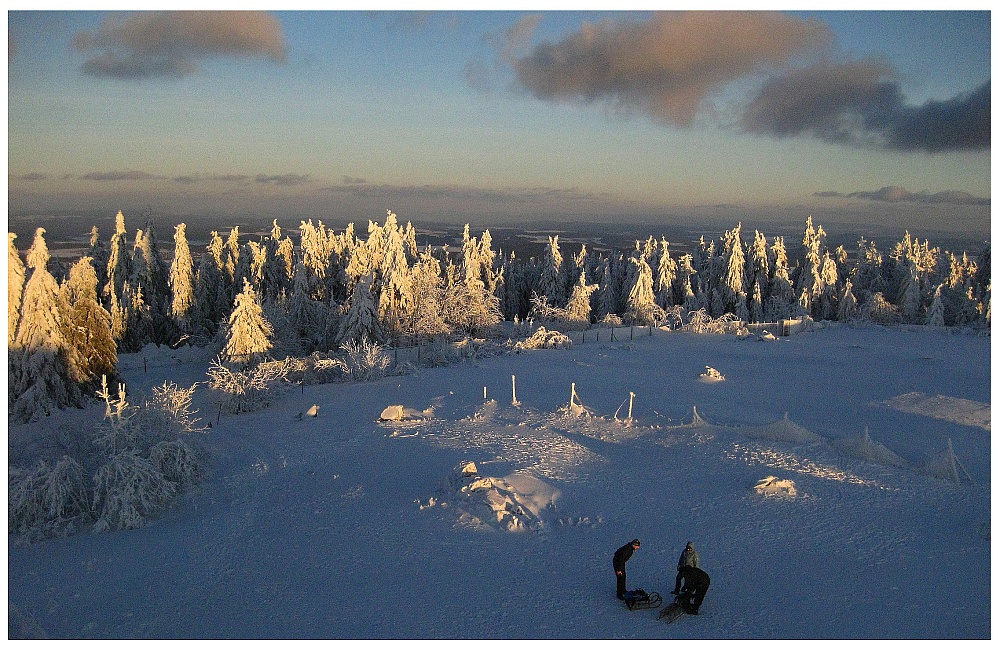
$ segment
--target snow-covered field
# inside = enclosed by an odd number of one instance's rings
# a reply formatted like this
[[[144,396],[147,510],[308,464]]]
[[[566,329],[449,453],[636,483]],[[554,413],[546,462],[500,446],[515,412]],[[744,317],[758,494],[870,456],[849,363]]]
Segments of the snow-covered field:
[[[219,417],[207,386],[198,389],[199,415],[214,426],[198,438],[215,458],[207,480],[145,529],[98,534],[86,533],[23,547],[9,537],[10,623],[23,633],[59,638],[418,638],[535,639],[677,638],[776,639],[990,638],[990,337],[934,331],[835,326],[772,341],[660,331],[628,341],[593,341],[565,350],[528,351],[364,383],[295,387],[262,413]],[[616,548],[637,536],[643,543],[627,566],[628,585],[669,596],[683,543],[692,539],[713,582],[700,613],[667,625],[653,610],[629,611],[615,597],[611,557]],[[203,380],[209,359],[202,351],[147,348],[143,354],[121,356],[121,366],[133,397],[168,379],[184,386]],[[72,426],[77,411],[11,431],[11,460],[25,441]],[[960,483],[927,474],[952,441]],[[705,381],[706,366],[725,378]],[[383,411],[406,419],[379,422]]]

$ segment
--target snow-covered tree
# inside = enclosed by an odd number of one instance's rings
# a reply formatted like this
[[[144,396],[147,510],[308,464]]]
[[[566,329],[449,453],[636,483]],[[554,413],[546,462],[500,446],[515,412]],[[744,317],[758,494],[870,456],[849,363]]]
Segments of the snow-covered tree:
[[[356,342],[365,339],[377,343],[386,342],[386,337],[378,318],[378,307],[372,294],[371,287],[373,282],[372,275],[368,274],[358,279],[355,285],[348,310],[341,322],[337,338],[341,345],[351,342]]]
[[[442,276],[440,263],[428,249],[420,253],[417,261],[412,268],[412,284],[413,308],[409,316],[410,322],[409,331],[419,338],[432,338],[449,333],[450,329],[442,316],[442,305],[445,300],[445,284]]]
[[[574,286],[566,307],[566,312],[567,318],[571,325],[577,327],[585,328],[590,325],[591,315],[591,310],[590,297],[597,289],[597,284],[587,284],[585,270],[581,269],[579,275],[579,280]]]
[[[636,325],[648,325],[657,320],[657,307],[653,290],[652,271],[643,257],[632,257],[632,262],[637,266],[634,283],[629,291],[627,306],[624,316],[627,322]]]
[[[29,273],[23,294],[21,314],[13,347],[9,349],[9,417],[16,422],[29,422],[49,414],[56,409],[78,404],[82,395],[70,378],[66,360],[66,344],[60,325],[59,287],[47,267],[50,256],[44,238],[45,228],[37,228],[33,243],[26,256]]]
[[[844,322],[852,320],[858,315],[859,309],[858,303],[853,291],[853,287],[851,281],[847,280],[845,284],[844,292],[838,304],[837,310],[837,320]]]
[[[180,332],[190,334],[192,330],[191,318],[195,302],[195,277],[194,266],[186,236],[186,223],[176,225],[174,237],[175,247],[173,259],[170,267],[169,282],[172,296],[172,300],[169,311],[169,315]]]
[[[928,326],[943,327],[945,324],[945,309],[942,294],[943,285],[939,285],[936,289],[928,312],[927,321]]]
[[[320,338],[325,332],[325,324],[321,317],[325,316],[325,306],[320,302],[312,298],[306,269],[304,263],[300,262],[296,264],[291,296],[288,300],[287,331],[294,341],[287,342],[303,352],[312,352],[319,343]]]
[[[8,345],[10,349],[15,339],[26,275],[26,269],[14,244],[17,234],[8,232]]]
[[[559,248],[558,235],[549,236],[541,264],[541,273],[538,290],[542,295],[546,296],[550,304],[557,307],[564,307],[566,302],[566,279],[563,273],[563,257]]]
[[[232,362],[250,362],[272,348],[273,327],[265,318],[253,287],[248,280],[244,280],[243,291],[236,296],[233,311],[229,318],[223,355]]]
[[[657,304],[664,309],[675,304],[674,285],[677,278],[677,262],[672,259],[669,249],[669,243],[664,237],[660,242],[660,247],[654,288]]]
[[[132,274],[132,258],[128,251],[127,236],[123,214],[120,210],[116,216],[116,230],[111,239],[106,276],[108,280],[103,292],[110,305],[113,295],[120,304],[124,288]]]
[[[61,327],[67,350],[66,358],[70,379],[89,391],[96,391],[101,385],[101,378],[105,376],[111,378],[116,377],[117,349],[111,330],[111,317],[98,300],[98,280],[92,260],[85,255],[72,266],[68,278],[61,288],[63,310]]]
[[[907,271],[902,280],[897,305],[903,318],[911,324],[921,320],[921,301],[920,282],[916,262],[912,259],[902,265]]]
[[[747,297],[745,286],[745,258],[741,236],[741,230],[742,224],[740,223],[732,230],[725,233],[723,243],[723,256],[725,260],[725,268],[722,279],[723,312],[731,313],[744,321],[748,320],[746,301]]]

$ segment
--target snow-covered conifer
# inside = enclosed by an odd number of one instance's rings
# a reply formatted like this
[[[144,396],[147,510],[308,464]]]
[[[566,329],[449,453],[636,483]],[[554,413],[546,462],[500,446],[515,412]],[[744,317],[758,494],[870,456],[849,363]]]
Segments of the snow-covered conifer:
[[[325,314],[324,305],[310,296],[307,273],[304,263],[300,262],[295,265],[295,274],[291,296],[288,300],[288,333],[295,340],[286,343],[292,344],[294,348],[306,352],[311,352],[318,345],[320,336],[325,330],[320,318]]]
[[[112,293],[116,296],[119,303],[125,286],[132,274],[132,258],[128,250],[127,235],[123,214],[120,210],[116,216],[116,230],[110,242],[107,271],[107,283],[104,289],[103,294],[110,304]]]
[[[557,307],[564,307],[566,302],[566,280],[563,267],[563,257],[559,248],[558,235],[550,236],[543,255],[538,291],[547,298],[550,304]]]
[[[170,267],[169,284],[171,289],[172,301],[170,306],[169,315],[180,332],[190,334],[192,330],[191,318],[195,300],[195,279],[194,266],[188,242],[186,238],[186,223],[180,223],[175,228],[174,240],[175,248],[172,262]]]
[[[90,390],[99,388],[101,376],[116,377],[117,349],[111,330],[111,317],[98,300],[98,281],[92,261],[88,256],[84,256],[73,265],[67,280],[60,289],[63,296],[64,314],[60,322],[67,349],[66,357],[70,379]]]
[[[378,307],[372,293],[371,288],[373,280],[372,275],[368,274],[359,278],[355,285],[347,313],[341,322],[337,338],[341,344],[359,341],[363,338],[376,343],[384,342],[386,337],[378,318]]]
[[[653,291],[652,272],[644,257],[631,257],[632,263],[637,266],[634,283],[629,291],[627,306],[624,316],[627,322],[638,325],[652,324],[656,318],[656,309],[655,295]]]
[[[942,297],[942,291],[943,285],[939,285],[936,289],[928,312],[927,323],[928,326],[943,327],[945,324],[945,309]]]
[[[413,308],[410,314],[410,331],[419,338],[432,338],[446,334],[451,331],[441,315],[445,294],[445,287],[440,264],[429,249],[420,253],[417,261],[412,268],[412,284]]]
[[[82,396],[75,384],[70,380],[66,360],[66,344],[60,325],[62,317],[59,306],[59,287],[47,267],[50,256],[44,238],[45,228],[38,228],[32,245],[27,254],[27,266],[30,270],[23,294],[21,314],[13,346],[9,351],[9,417],[18,422],[28,422],[49,414],[55,409],[78,404]]]
[[[903,318],[908,322],[914,323],[921,319],[921,301],[920,282],[916,262],[911,259],[900,266],[905,268],[907,272],[902,278],[897,305]]]
[[[229,318],[223,355],[229,360],[237,362],[249,362],[272,348],[273,327],[265,318],[252,285],[244,279],[243,291],[236,296],[233,311]]]
[[[387,333],[394,338],[402,334],[405,325],[413,308],[413,293],[411,272],[407,263],[403,240],[403,232],[398,228],[394,228],[386,234],[385,245],[381,267],[381,284],[379,302],[378,301],[380,318]]]
[[[9,232],[8,237],[8,347],[11,348],[15,339],[18,321],[20,316],[21,301],[26,277],[26,269],[14,244],[17,234]]]
[[[597,288],[597,284],[587,284],[585,270],[581,268],[578,282],[574,285],[573,290],[567,303],[566,312],[567,318],[572,326],[585,328],[590,324],[591,316],[591,310],[590,297]]]
[[[654,286],[657,302],[661,307],[666,308],[675,304],[674,285],[677,278],[677,262],[672,259],[669,250],[669,243],[664,237],[660,242],[659,256],[657,266],[657,271]]]

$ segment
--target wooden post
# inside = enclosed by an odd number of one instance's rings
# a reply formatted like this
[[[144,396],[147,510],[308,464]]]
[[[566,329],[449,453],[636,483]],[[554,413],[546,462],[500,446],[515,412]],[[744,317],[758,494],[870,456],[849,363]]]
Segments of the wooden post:
[[[634,333],[634,326],[631,326],[630,324],[630,341],[634,340],[633,339]]]
[[[512,374],[512,405],[517,405],[518,401],[516,397],[516,376]]]
[[[487,399],[487,388],[488,387],[484,386],[483,397],[484,395],[484,401],[488,400]]]
[[[571,388],[570,405],[571,409],[574,405],[575,383],[571,383]]]
[[[633,400],[635,396],[634,392],[630,391],[629,398],[629,404],[628,419],[631,423],[632,415]]]

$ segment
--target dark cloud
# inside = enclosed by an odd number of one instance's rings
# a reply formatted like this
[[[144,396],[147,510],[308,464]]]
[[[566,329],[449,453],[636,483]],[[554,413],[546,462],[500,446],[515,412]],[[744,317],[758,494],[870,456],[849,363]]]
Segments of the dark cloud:
[[[310,179],[309,175],[286,174],[282,175],[270,175],[258,174],[254,179],[257,184],[271,184],[281,186],[294,186],[307,183]]]
[[[84,73],[95,76],[128,79],[142,79],[156,77],[185,76],[197,70],[196,61],[212,57],[265,57],[277,62],[285,61],[285,40],[279,20],[268,13],[247,11],[164,11],[137,13],[123,20],[106,19],[96,32],[82,32],[76,35],[75,44],[80,51],[98,51],[83,64]]]
[[[849,193],[843,193],[832,191],[815,192],[814,196],[833,198],[850,198],[893,203],[906,202],[949,205],[989,206],[992,201],[988,198],[981,198],[962,191],[945,191],[936,193],[912,192],[897,186],[887,186],[875,191],[860,191]]]
[[[908,106],[891,69],[884,64],[869,60],[837,64],[827,62],[792,71],[769,80],[749,103],[742,119],[742,125],[747,131],[782,137],[811,135],[822,140],[854,146],[882,148],[891,150],[935,152],[988,149],[990,145],[990,81],[973,91],[945,101],[930,101],[921,106]]]
[[[97,181],[136,181],[155,180],[163,178],[143,171],[134,170],[132,171],[91,172],[80,176],[80,180]]]
[[[342,177],[342,183],[350,185],[354,185],[365,184],[367,183],[366,179],[357,177],[352,177],[346,175]]]
[[[518,82],[540,99],[588,103],[602,101],[628,108],[638,108],[663,123],[685,126],[693,121],[703,101],[710,93],[745,77],[788,65],[800,57],[821,51],[832,43],[832,34],[827,26],[816,20],[805,20],[782,13],[708,11],[704,12],[660,13],[645,22],[619,23],[608,21],[584,25],[580,31],[555,44],[547,43],[536,46],[527,56],[513,59],[512,64]]]
[[[13,180],[26,181],[42,181],[48,179],[48,175],[41,173],[33,172],[20,175],[9,175],[9,179]]]

